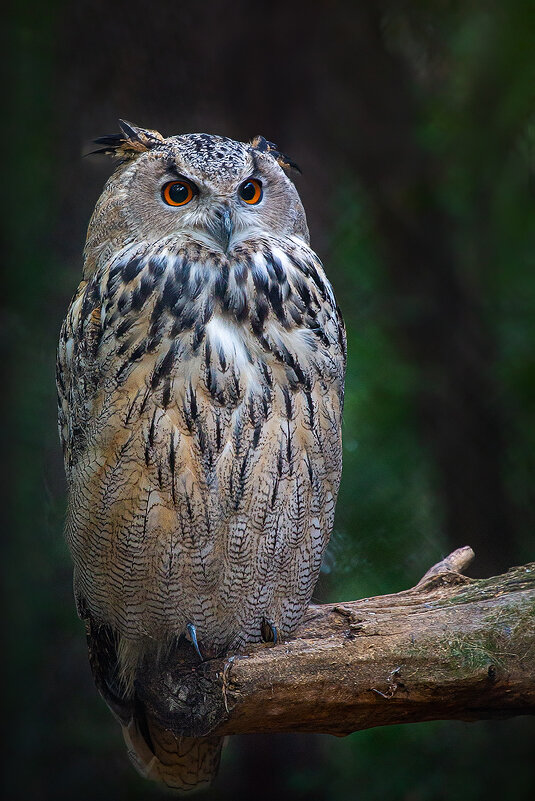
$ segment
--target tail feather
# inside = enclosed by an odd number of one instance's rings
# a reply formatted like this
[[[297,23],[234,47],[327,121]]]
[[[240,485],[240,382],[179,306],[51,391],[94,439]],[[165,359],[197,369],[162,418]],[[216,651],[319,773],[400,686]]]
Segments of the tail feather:
[[[140,661],[139,644],[120,639],[110,626],[95,624],[84,609],[80,611],[86,621],[90,662],[97,688],[120,723],[130,759],[141,775],[180,791],[188,791],[204,788],[212,782],[218,771],[223,741],[220,737],[204,737],[198,738],[178,737],[151,719],[134,689],[137,665]],[[163,670],[157,658],[147,662],[150,672]],[[172,656],[174,664],[187,658],[188,652],[175,651]],[[198,660],[192,648],[190,656]]]
[[[215,737],[194,738],[177,737],[171,732],[158,726],[151,719],[141,720],[135,715],[127,726],[123,725],[123,734],[130,759],[140,774],[149,779],[161,782],[174,790],[189,791],[206,788],[217,775],[223,742],[223,738]]]

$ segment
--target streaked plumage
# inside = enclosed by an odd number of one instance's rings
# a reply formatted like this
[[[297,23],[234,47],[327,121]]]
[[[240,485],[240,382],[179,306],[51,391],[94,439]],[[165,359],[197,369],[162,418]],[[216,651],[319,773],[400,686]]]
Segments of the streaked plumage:
[[[345,359],[345,335],[342,321],[319,259],[309,247],[305,217],[297,192],[285,172],[289,161],[261,137],[248,144],[202,134],[162,138],[160,134],[123,124],[123,135],[101,139],[105,150],[123,158],[97,205],[88,230],[83,278],[62,327],[58,358],[59,424],[69,486],[67,536],[75,566],[75,592],[79,611],[88,626],[92,666],[99,689],[121,720],[134,761],[143,773],[183,790],[209,780],[218,768],[220,743],[212,738],[179,742],[147,721],[135,703],[134,678],[141,659],[152,660],[154,671],[163,650],[191,648],[185,637],[187,624],[194,624],[202,653],[208,656],[239,651],[249,643],[259,642],[268,625],[283,639],[296,630],[310,599],[332,526],[341,469],[341,421]],[[194,206],[169,210],[161,201],[161,186],[179,174],[199,187]],[[255,175],[265,188],[262,202],[249,209],[237,195],[238,186]],[[222,217],[234,230],[229,240],[222,232]]]

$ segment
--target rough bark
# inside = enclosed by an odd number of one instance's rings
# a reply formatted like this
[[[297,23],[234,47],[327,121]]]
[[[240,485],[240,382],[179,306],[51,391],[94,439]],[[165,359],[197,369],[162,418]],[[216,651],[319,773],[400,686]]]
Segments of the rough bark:
[[[168,665],[157,681],[143,677],[148,690],[143,700],[171,731],[188,736],[268,732],[318,732],[342,735],[374,726],[442,719],[475,720],[535,713],[535,563],[512,569],[503,576],[474,580],[460,573],[474,557],[471,548],[461,548],[430,569],[414,588],[392,595],[311,607],[293,639],[277,645],[255,646],[246,654],[198,663],[193,654],[187,663]]]

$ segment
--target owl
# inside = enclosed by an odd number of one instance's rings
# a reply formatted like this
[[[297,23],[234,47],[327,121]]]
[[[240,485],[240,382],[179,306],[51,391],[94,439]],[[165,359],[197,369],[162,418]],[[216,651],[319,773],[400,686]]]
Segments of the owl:
[[[74,565],[74,590],[78,613],[86,625],[91,666],[98,689],[122,725],[129,754],[141,774],[181,791],[209,783],[217,772],[221,749],[219,737],[175,738],[144,707],[138,696],[141,672],[157,673],[164,657],[178,660],[187,650],[197,660],[243,651],[249,644],[288,638],[302,619],[314,587],[331,530],[341,471],[341,426],[345,365],[345,333],[341,315],[318,256],[311,250],[305,212],[289,175],[294,165],[262,136],[247,144],[216,135],[190,134],[170,137],[120,121],[121,133],[96,140],[101,152],[119,159],[90,220],[84,252],[83,276],[61,329],[57,366],[59,424],[69,491],[66,534]]]

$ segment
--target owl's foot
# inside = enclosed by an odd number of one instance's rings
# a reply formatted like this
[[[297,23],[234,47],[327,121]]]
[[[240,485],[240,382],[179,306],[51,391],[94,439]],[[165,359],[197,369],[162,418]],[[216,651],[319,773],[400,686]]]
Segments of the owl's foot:
[[[264,642],[272,642],[275,646],[278,641],[278,633],[276,625],[270,620],[264,618],[262,622],[261,630],[262,638]]]
[[[199,647],[197,638],[196,627],[191,623],[186,624],[186,629],[189,635],[190,640],[201,661],[205,661]]]

